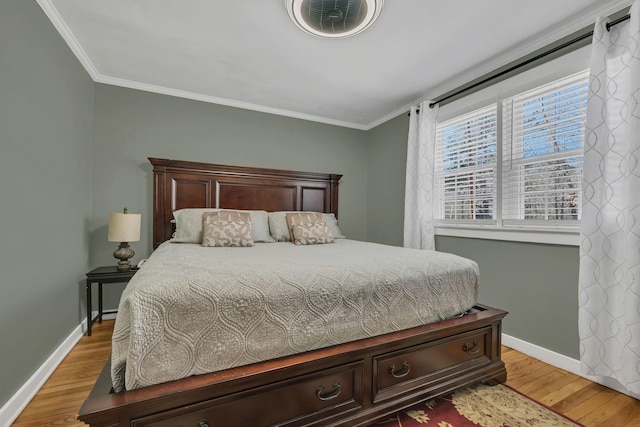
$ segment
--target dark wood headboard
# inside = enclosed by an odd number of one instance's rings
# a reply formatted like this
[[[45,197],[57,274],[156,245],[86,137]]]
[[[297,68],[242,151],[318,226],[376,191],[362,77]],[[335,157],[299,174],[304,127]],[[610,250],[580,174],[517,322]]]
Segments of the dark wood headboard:
[[[338,214],[338,184],[342,175],[223,165],[156,158],[149,158],[154,171],[153,216],[153,248],[170,239],[173,232],[172,215],[175,210],[186,208],[216,208],[276,211],[312,211]]]

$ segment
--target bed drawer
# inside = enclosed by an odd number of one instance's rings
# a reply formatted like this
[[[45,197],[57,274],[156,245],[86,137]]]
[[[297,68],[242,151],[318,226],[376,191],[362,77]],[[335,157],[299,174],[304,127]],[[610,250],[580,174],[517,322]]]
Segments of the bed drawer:
[[[445,377],[460,373],[467,368],[477,367],[479,364],[490,363],[491,352],[491,328],[484,328],[478,330],[385,354],[374,357],[373,363],[374,401],[380,401],[412,390],[417,387],[425,387],[432,381],[442,381]]]
[[[305,425],[306,418],[310,421],[319,416],[325,417],[331,414],[360,408],[362,404],[363,362],[358,362],[325,370],[249,391],[242,392],[178,409],[135,420],[130,424],[135,427],[181,427],[248,426],[257,427],[264,426]],[[259,413],[246,408],[260,408]]]

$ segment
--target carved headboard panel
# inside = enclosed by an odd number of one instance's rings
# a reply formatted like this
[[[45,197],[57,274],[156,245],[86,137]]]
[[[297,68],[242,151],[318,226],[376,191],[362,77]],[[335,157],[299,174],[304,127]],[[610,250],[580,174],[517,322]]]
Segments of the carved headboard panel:
[[[154,248],[170,238],[173,232],[172,213],[176,210],[187,208],[220,208],[250,210],[283,211],[312,211],[338,214],[338,183],[342,175],[223,165],[156,158],[149,158],[154,171],[153,220],[153,244]]]

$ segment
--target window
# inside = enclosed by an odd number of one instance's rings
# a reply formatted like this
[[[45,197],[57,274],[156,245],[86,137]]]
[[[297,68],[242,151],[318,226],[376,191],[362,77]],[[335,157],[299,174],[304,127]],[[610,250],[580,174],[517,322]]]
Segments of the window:
[[[588,84],[588,70],[501,100],[497,103],[438,124],[436,144],[436,195],[438,202],[437,218],[444,224],[493,224],[503,227],[517,226],[565,228],[578,226],[581,213],[581,191],[583,144]],[[496,119],[499,115],[502,119],[500,124]]]
[[[567,226],[576,225],[580,217],[583,144],[588,85],[588,72],[582,72],[510,98],[503,100],[503,197],[504,201],[503,216],[506,224],[518,224]]]
[[[457,221],[495,220],[496,195],[497,155],[496,147],[497,123],[496,106],[492,105],[437,125],[436,154],[436,186],[440,212],[438,218]]]

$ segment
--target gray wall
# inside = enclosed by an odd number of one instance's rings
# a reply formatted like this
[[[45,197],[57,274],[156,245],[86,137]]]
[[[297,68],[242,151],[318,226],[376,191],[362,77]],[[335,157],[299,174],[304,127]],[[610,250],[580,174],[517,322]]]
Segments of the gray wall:
[[[579,359],[578,318],[578,247],[569,246],[436,236],[436,250],[453,253],[475,260],[480,266],[480,281],[479,302],[497,307],[510,312],[503,322],[503,330],[506,334],[575,359]]]
[[[0,5],[0,199],[2,206],[0,229],[0,357],[0,408],[12,396],[79,324],[84,315],[82,280],[89,264],[89,232],[91,200],[91,153],[93,94],[94,84],[34,0],[1,0]]]
[[[436,250],[458,254],[477,261],[480,268],[481,282],[479,296],[479,302],[506,310],[510,313],[504,320],[503,329],[506,334],[559,353],[575,359],[579,359],[578,332],[578,247],[437,236]],[[402,245],[403,210],[406,162],[406,142],[408,134],[408,117],[404,114],[369,131],[367,137],[369,144],[369,159],[367,236],[370,241],[394,245]]]
[[[405,113],[369,131],[367,135],[368,151],[367,219],[367,237],[369,241],[399,246],[403,246],[404,200],[408,129],[408,117]]]
[[[340,183],[339,206],[341,231],[350,238],[365,240],[367,232],[367,174],[367,155],[366,132],[312,122],[105,85],[97,85],[95,99],[93,166],[93,217],[91,225],[91,266],[114,264],[113,252],[118,245],[107,242],[106,226],[109,212],[119,211],[126,205],[130,212],[142,213],[142,241],[130,245],[136,251],[135,262],[148,255],[152,248],[152,169],[146,157],[155,157],[228,164],[344,174]],[[123,285],[108,286],[105,290],[105,308],[116,308]]]

